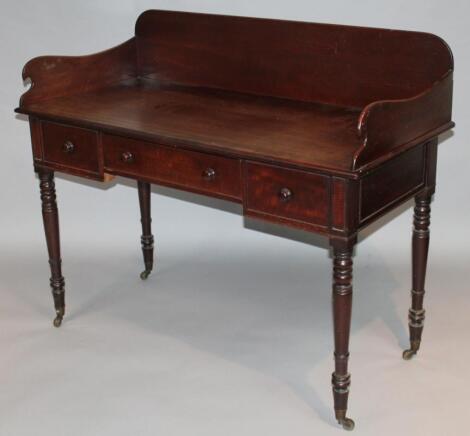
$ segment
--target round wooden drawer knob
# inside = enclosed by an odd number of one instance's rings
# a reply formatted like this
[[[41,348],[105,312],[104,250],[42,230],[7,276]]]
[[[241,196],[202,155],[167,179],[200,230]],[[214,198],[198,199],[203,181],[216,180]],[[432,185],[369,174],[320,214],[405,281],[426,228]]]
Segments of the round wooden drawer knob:
[[[203,178],[208,181],[212,180],[215,178],[216,174],[215,170],[212,168],[208,168],[203,171]]]
[[[63,150],[64,152],[69,154],[73,152],[75,149],[75,145],[70,141],[66,141],[63,146]]]
[[[134,162],[134,155],[130,152],[124,152],[123,154],[122,152],[121,158],[124,163],[130,163]]]
[[[281,201],[286,202],[290,201],[292,199],[293,195],[292,191],[288,188],[282,188],[279,192],[279,197]]]

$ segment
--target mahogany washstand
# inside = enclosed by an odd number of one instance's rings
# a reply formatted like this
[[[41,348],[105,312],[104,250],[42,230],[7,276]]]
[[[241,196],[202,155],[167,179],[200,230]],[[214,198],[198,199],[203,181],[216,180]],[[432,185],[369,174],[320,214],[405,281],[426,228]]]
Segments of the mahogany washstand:
[[[350,379],[348,365],[352,294],[352,254],[358,232],[411,197],[416,199],[412,245],[412,303],[409,312],[410,347],[402,356],[410,359],[420,347],[424,319],[423,298],[429,240],[430,202],[435,189],[438,136],[452,128],[453,57],[445,42],[431,34],[380,29],[164,11],[145,11],[137,20],[134,37],[115,48],[86,57],[47,56],[35,58],[25,65],[22,78],[31,80],[32,87],[22,96],[18,112],[29,116],[35,172],[39,175],[43,215],[51,272],[51,284],[56,313],[54,325],[60,327],[64,314],[64,280],[61,270],[58,216],[53,172],[58,171],[105,182],[116,175],[137,179],[142,223],[142,244],[145,266],[141,278],[146,280],[153,267],[153,237],[151,233],[150,184],[154,183],[241,203],[245,215],[326,235],[333,249],[333,294],[335,353],[335,369],[332,379],[336,419],[348,431],[355,423],[346,416]]]

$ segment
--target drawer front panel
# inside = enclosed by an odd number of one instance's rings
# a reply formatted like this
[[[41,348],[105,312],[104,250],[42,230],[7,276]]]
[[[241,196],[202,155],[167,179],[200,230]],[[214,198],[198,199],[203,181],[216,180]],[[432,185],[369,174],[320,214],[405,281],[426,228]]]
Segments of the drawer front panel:
[[[237,200],[241,200],[240,160],[232,159],[145,142],[112,135],[103,135],[105,170],[112,173],[146,179],[151,181],[206,194],[224,197]]]
[[[250,211],[260,214],[270,215],[325,227],[328,225],[329,209],[328,193],[329,178],[324,176],[303,171],[279,168],[272,166],[254,163],[246,163],[246,183],[245,210],[249,213]]]
[[[54,123],[44,122],[42,125],[43,133],[44,161],[54,164],[58,164],[75,169],[89,171],[95,173],[99,173],[98,144],[98,135],[96,131]]]

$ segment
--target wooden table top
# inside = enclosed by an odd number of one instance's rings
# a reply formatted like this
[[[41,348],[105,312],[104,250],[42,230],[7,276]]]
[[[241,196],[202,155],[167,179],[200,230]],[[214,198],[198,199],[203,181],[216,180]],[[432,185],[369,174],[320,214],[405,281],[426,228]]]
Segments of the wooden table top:
[[[96,91],[42,101],[28,106],[28,113],[89,126],[117,131],[172,145],[187,145],[197,148],[242,157],[261,158],[268,161],[288,163],[309,168],[323,168],[348,171],[351,167],[353,156],[360,143],[355,127],[361,110],[323,104],[302,102],[276,98],[262,97],[225,91],[168,85],[159,87],[157,80],[143,79],[128,81]]]

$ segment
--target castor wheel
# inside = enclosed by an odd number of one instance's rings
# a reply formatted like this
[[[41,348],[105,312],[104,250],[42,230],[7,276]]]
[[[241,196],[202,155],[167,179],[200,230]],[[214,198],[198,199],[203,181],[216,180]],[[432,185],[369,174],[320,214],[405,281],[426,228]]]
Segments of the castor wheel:
[[[145,270],[140,274],[140,278],[143,280],[146,280],[149,276],[151,274],[151,270],[147,269]]]
[[[65,310],[63,308],[56,311],[57,314],[55,319],[53,321],[53,325],[58,328],[59,327],[61,326],[64,315]]]
[[[338,422],[343,428],[344,429],[348,431],[352,431],[354,429],[355,425],[354,421],[351,419],[346,417],[346,418],[338,420]]]
[[[404,360],[411,360],[417,353],[420,347],[420,340],[411,340],[410,343],[410,348],[404,351],[402,355],[402,356]]]
[[[335,410],[335,415],[338,422],[345,430],[350,431],[354,429],[355,425],[354,421],[351,419],[346,417],[346,410]]]
[[[402,356],[404,360],[410,360],[417,354],[417,350],[410,349],[406,349],[408,350],[403,351],[403,355]]]

